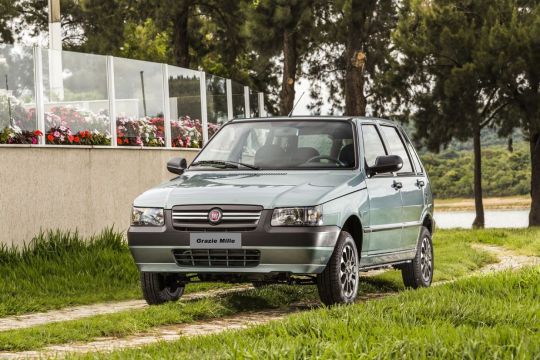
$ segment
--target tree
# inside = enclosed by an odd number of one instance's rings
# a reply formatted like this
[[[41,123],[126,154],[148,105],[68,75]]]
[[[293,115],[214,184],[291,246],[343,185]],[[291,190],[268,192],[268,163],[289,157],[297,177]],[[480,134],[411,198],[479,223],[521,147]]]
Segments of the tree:
[[[473,227],[484,227],[484,215],[482,197],[482,170],[480,133],[483,128],[494,125],[502,116],[504,110],[508,103],[498,86],[497,80],[492,71],[492,58],[486,54],[485,49],[488,43],[490,30],[494,25],[507,20],[512,9],[506,0],[480,0],[476,1],[462,0],[435,0],[430,2],[411,0],[403,8],[398,26],[394,34],[394,41],[402,59],[394,67],[394,90],[393,97],[402,99],[407,105],[411,105],[417,109],[413,115],[416,129],[416,137],[431,150],[438,151],[454,138],[464,140],[473,137],[474,165],[474,187],[476,214]]]
[[[311,41],[316,27],[315,16],[315,0],[260,0],[246,3],[247,20],[246,31],[250,36],[251,49],[261,58],[268,63],[278,56],[283,56],[283,63],[279,110],[281,114],[286,115],[293,109],[295,96],[295,85],[301,64]]]
[[[332,107],[332,112],[342,112],[347,115],[365,115],[369,101],[373,113],[377,112],[381,98],[377,89],[378,78],[388,70],[390,64],[391,32],[396,26],[398,1],[394,0],[340,0],[336,1],[325,1],[319,13],[322,17],[321,24],[317,29],[319,38],[314,43],[313,48],[308,59],[309,78],[316,83],[321,83],[330,89],[330,100]],[[317,100],[312,108],[318,111],[328,99],[322,99],[320,89],[316,85],[310,95]],[[344,105],[342,99],[346,99]]]
[[[507,133],[515,127],[521,127],[528,138],[531,156],[531,208],[529,216],[529,226],[540,226],[540,69],[538,65],[540,61],[540,3],[535,1],[507,0],[512,9],[506,21],[495,24],[489,33],[489,42],[486,46],[485,51],[490,56],[493,63],[492,70],[494,75],[497,79],[501,90],[512,106],[512,115],[501,119],[500,125]]]

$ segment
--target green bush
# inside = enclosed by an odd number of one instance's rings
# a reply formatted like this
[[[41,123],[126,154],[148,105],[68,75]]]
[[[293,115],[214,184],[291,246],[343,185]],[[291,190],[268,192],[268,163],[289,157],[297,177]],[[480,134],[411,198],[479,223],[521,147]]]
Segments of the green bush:
[[[483,195],[489,197],[502,196],[525,195],[530,192],[530,154],[526,143],[518,143],[513,152],[509,152],[503,145],[490,146],[483,149],[482,156],[482,169]],[[426,153],[421,156],[424,164],[432,182],[432,188],[435,197],[440,198],[473,197],[473,152],[468,150],[447,150],[438,154]]]

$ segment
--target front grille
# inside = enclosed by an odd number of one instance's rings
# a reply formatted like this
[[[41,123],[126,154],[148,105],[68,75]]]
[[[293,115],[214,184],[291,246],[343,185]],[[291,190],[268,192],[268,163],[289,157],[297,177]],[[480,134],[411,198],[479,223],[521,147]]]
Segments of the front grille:
[[[214,249],[210,250],[202,249],[190,249],[188,250],[173,250],[173,254],[176,262],[179,266],[186,267],[241,267],[255,267],[259,265],[260,261],[260,250],[221,249]]]
[[[231,205],[227,206],[198,206],[177,206],[172,208],[172,222],[174,227],[179,230],[188,231],[212,231],[216,230],[223,231],[249,231],[255,229],[261,217],[262,207],[258,206],[235,206]],[[216,208],[222,210],[222,220],[217,224],[212,224],[208,218],[209,211]]]

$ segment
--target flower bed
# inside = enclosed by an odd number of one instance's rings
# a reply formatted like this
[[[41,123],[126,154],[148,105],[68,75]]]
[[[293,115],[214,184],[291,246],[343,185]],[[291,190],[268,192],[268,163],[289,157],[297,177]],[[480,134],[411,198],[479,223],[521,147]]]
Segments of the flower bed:
[[[118,117],[116,122],[117,126],[117,144],[120,146],[137,146],[160,147],[165,145],[164,136],[163,118],[159,117],[152,118],[148,117],[140,119],[132,119],[125,117]]]
[[[111,145],[109,116],[107,111],[103,110],[96,113],[70,105],[65,106],[54,106],[45,112],[46,144],[55,145]],[[0,98],[0,130],[0,144],[39,144],[39,138],[44,135],[36,128],[36,108],[25,109],[16,99],[10,96]],[[161,147],[165,146],[165,133],[163,117],[129,118],[125,116],[119,116],[116,121],[117,131],[116,143],[121,146],[132,146]],[[185,116],[171,122],[171,142],[173,147],[180,148],[201,148],[203,143],[203,132],[201,120]],[[210,137],[219,129],[219,125],[208,123],[208,133]]]
[[[17,126],[8,126],[3,129],[0,133],[0,144],[39,144],[39,137],[43,135],[41,131],[37,130],[34,131],[22,130]]]

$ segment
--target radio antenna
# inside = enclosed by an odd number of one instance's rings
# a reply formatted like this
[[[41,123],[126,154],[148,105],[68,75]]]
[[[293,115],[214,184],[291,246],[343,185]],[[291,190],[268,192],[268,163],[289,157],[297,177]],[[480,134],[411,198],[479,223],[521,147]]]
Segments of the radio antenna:
[[[297,100],[292,109],[288,115],[288,117],[291,117],[296,107],[302,98],[305,93],[305,90],[301,95],[299,99]]]

